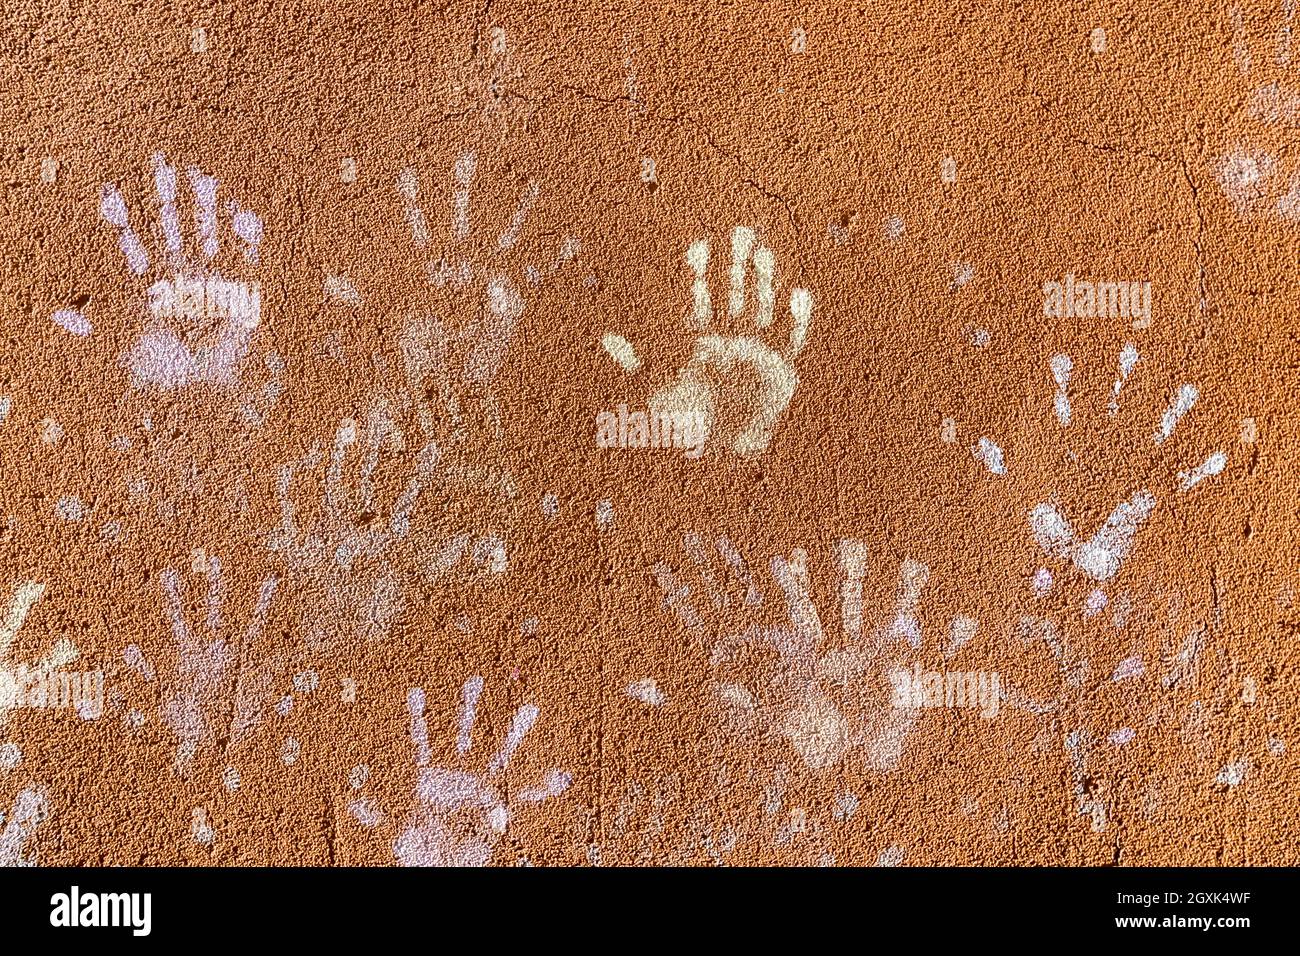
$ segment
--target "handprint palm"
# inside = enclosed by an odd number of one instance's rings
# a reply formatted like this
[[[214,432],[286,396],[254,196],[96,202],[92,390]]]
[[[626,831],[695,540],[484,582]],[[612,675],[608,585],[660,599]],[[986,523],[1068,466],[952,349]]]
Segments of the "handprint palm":
[[[693,422],[734,452],[747,457],[763,453],[770,443],[774,429],[791,402],[799,381],[794,362],[806,343],[814,303],[808,290],[795,288],[788,301],[792,324],[787,345],[780,351],[753,334],[700,334],[690,359],[674,381],[658,390],[648,401],[650,413],[669,416],[669,420]],[[727,317],[737,323],[746,314],[751,260],[754,273],[752,327],[759,333],[771,326],[774,318],[776,278],[774,253],[756,242],[754,230],[739,226],[733,231]],[[691,327],[702,332],[712,327],[714,311],[707,275],[711,250],[706,240],[696,240],[686,251],[686,260],[694,275]],[[633,346],[621,336],[608,332],[601,342],[612,357],[631,373],[641,366]]]

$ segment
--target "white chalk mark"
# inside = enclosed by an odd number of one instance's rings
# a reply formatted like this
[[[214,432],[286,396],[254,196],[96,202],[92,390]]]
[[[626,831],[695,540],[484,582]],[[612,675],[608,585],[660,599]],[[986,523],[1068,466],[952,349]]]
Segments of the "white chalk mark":
[[[1165,675],[1162,680],[1163,687],[1167,690],[1175,686],[1192,671],[1204,641],[1204,632],[1198,629],[1191,632],[1186,638],[1178,651],[1170,661]]]
[[[407,703],[410,720],[410,733],[415,753],[415,762],[417,767],[427,767],[430,761],[430,750],[427,725],[425,714],[425,695],[423,689],[413,688],[408,693]]]
[[[469,216],[470,190],[477,163],[477,155],[471,152],[462,155],[456,162],[453,170],[452,217],[454,237],[459,241],[466,239],[472,233]]]
[[[628,372],[637,372],[641,366],[641,362],[632,343],[622,336],[612,332],[606,332],[602,337],[601,342],[602,346],[613,361]]]
[[[667,564],[660,562],[654,568],[657,582],[664,595],[663,601],[664,606],[673,610],[686,626],[692,630],[698,630],[702,623],[692,604],[688,600],[691,592],[689,586],[680,583]]]
[[[801,352],[806,342],[810,327],[813,308],[813,297],[807,289],[798,288],[791,291],[789,307],[793,321],[790,339],[790,349],[787,357],[792,360]]]
[[[123,650],[123,658],[124,662],[146,680],[151,681],[155,680],[155,672],[153,666],[144,656],[138,645],[130,644]]]
[[[1145,666],[1140,657],[1133,656],[1125,659],[1118,664],[1112,676],[1112,681],[1117,682],[1142,676],[1145,672]]]
[[[760,245],[753,252],[753,260],[756,279],[756,297],[758,305],[756,323],[759,328],[765,328],[771,325],[774,315],[775,294],[774,290],[775,272],[775,256],[771,250]]]
[[[878,856],[874,866],[881,867],[896,867],[901,864],[904,857],[904,850],[900,847],[895,845],[883,850]]]
[[[418,175],[412,167],[406,167],[399,174],[396,187],[405,201],[404,213],[412,234],[413,242],[417,248],[423,248],[429,243],[430,235],[425,215],[418,203],[419,189]]]
[[[659,689],[655,680],[651,678],[645,678],[629,684],[625,690],[627,695],[650,706],[657,707],[661,706],[666,702],[666,697]]]
[[[1234,58],[1240,74],[1245,76],[1250,74],[1252,67],[1252,60],[1249,46],[1246,40],[1246,33],[1239,6],[1233,5],[1228,12],[1233,23],[1234,33]]]
[[[710,256],[710,248],[707,240],[699,239],[692,243],[686,251],[686,260],[693,273],[693,301],[692,324],[694,328],[701,329],[708,327],[712,317],[712,306],[707,277],[707,268]]]
[[[867,548],[864,542],[858,540],[846,539],[840,542],[838,547],[841,581],[840,585],[843,629],[849,639],[855,641],[861,637],[863,613],[863,581],[866,572]]]
[[[1233,788],[1241,784],[1246,779],[1249,768],[1247,761],[1241,760],[1224,766],[1216,776],[1215,780],[1217,784]]]
[[[254,263],[258,262],[258,249],[264,234],[264,227],[261,219],[254,211],[241,208],[236,202],[232,201],[227,205],[231,215],[232,230],[243,245],[243,253],[246,261]]]
[[[136,275],[143,275],[149,267],[149,257],[139,238],[129,226],[128,213],[124,199],[115,184],[107,184],[102,188],[100,210],[102,218],[119,231],[119,247],[125,257],[129,270]]]
[[[482,384],[491,382],[499,370],[507,352],[518,320],[525,308],[524,301],[510,281],[502,276],[496,276],[488,282],[486,290],[488,307],[486,319],[480,325],[478,337],[465,360],[465,376],[467,381],[474,384]]]
[[[1148,491],[1138,491],[1117,507],[1096,534],[1087,541],[1076,544],[1074,530],[1054,506],[1042,502],[1034,508],[1030,516],[1031,529],[1035,540],[1044,551],[1062,560],[1072,560],[1076,567],[1094,580],[1105,581],[1115,574],[1130,550],[1135,534],[1150,515],[1156,504],[1156,499]]]
[[[195,843],[202,845],[211,845],[215,837],[215,833],[209,822],[205,808],[198,807],[193,809],[192,816],[191,836]]]
[[[217,201],[218,181],[192,166],[187,172],[195,200],[195,215],[196,229],[204,258],[211,260],[217,254],[219,247],[217,232]]]
[[[702,537],[698,532],[686,532],[683,536],[683,547],[694,562],[700,577],[709,593],[711,602],[716,609],[720,609],[725,606],[727,602],[726,597],[720,589],[711,571],[709,554]]]
[[[894,638],[907,640],[913,648],[920,648],[922,636],[921,625],[916,613],[922,592],[929,578],[929,568],[924,564],[908,557],[903,563],[900,575],[900,584],[894,619],[890,628],[890,633]]]
[[[1032,589],[1035,596],[1041,598],[1045,596],[1049,593],[1053,585],[1053,577],[1048,569],[1044,568],[1040,568],[1035,574],[1032,584]]]
[[[729,312],[730,316],[737,317],[743,312],[745,303],[745,287],[748,262],[755,239],[755,232],[749,227],[737,226],[733,231],[731,244],[732,258],[730,277]]]
[[[166,163],[164,156],[160,151],[152,155],[156,191],[160,205],[160,220],[166,250],[174,262],[179,263],[182,253],[182,235],[179,216],[176,204],[177,190],[177,178],[175,169]]]
[[[473,676],[466,681],[462,689],[462,702],[458,718],[457,748],[460,753],[464,754],[469,752],[472,746],[472,731],[476,716],[477,706],[485,682],[481,676]]]
[[[327,301],[332,303],[353,306],[359,305],[361,301],[360,295],[349,277],[331,274],[326,276],[324,283],[324,291]]]
[[[1072,368],[1072,361],[1068,355],[1058,354],[1051,359],[1050,366],[1057,388],[1054,400],[1054,411],[1061,426],[1069,426],[1071,419],[1071,408],[1067,392]]]
[[[795,548],[788,560],[778,555],[771,559],[771,573],[781,588],[786,599],[788,616],[795,629],[795,636],[798,642],[796,656],[803,658],[810,656],[823,641],[823,631],[816,605],[811,596],[811,587],[807,566],[807,555],[803,549]]]
[[[1172,435],[1179,421],[1194,405],[1199,397],[1199,391],[1194,385],[1187,383],[1181,386],[1175,398],[1163,414],[1159,428],[1154,437],[1155,444],[1160,445]]]
[[[90,335],[92,328],[91,324],[83,312],[73,309],[62,309],[54,312],[51,317],[53,322],[71,334],[82,336]]]
[[[1108,408],[1108,414],[1112,416],[1118,413],[1120,391],[1139,360],[1139,354],[1135,346],[1131,343],[1126,343],[1121,351],[1119,359],[1119,369],[1118,376],[1113,385],[1112,392]]]
[[[19,585],[15,592],[3,622],[0,626],[0,658],[6,656],[11,645],[18,632],[22,627],[31,609],[44,593],[46,585],[32,581],[25,581]]]
[[[960,649],[974,638],[978,628],[978,621],[968,616],[962,615],[956,615],[951,622],[951,636],[948,646],[944,652],[945,658],[952,658]]]
[[[541,786],[525,789],[515,794],[514,799],[519,802],[534,803],[562,795],[572,783],[572,777],[569,773],[557,770],[550,770],[544,778]]]
[[[514,213],[506,229],[500,235],[498,241],[498,247],[503,250],[511,249],[518,241],[529,212],[540,192],[540,188],[536,182],[530,181],[521,197]]]
[[[25,854],[25,845],[36,829],[49,815],[49,802],[43,791],[31,787],[18,792],[12,811],[7,817],[0,815],[4,828],[0,833],[0,867],[34,866],[34,859]]]
[[[975,458],[984,464],[991,474],[1001,476],[1006,474],[1006,470],[1003,450],[989,438],[981,437],[977,446],[972,447],[972,452]]]
[[[743,557],[726,536],[721,536],[717,541],[716,545],[719,552],[727,562],[737,577],[745,588],[745,603],[752,606],[756,606],[762,604],[762,595],[755,583],[746,562]]]
[[[1184,492],[1188,491],[1204,479],[1220,474],[1226,467],[1228,460],[1227,454],[1221,450],[1212,454],[1200,465],[1189,472],[1180,472],[1178,478],[1181,484],[1179,489]]]
[[[536,720],[539,714],[539,709],[534,705],[529,704],[520,707],[513,718],[510,730],[500,750],[489,766],[489,773],[494,774],[499,773],[507,767],[514,753]]]

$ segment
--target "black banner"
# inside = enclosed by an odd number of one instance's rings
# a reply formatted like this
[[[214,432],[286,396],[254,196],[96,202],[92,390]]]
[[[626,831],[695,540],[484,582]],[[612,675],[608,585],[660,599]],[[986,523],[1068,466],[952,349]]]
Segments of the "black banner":
[[[564,939],[625,940],[627,932],[648,942],[722,937],[762,939],[768,933],[844,936],[868,944],[878,933],[916,935],[916,942],[1040,942],[1098,938],[1139,940],[1147,945],[1199,936],[1228,945],[1282,932],[1288,924],[1283,914],[1297,883],[1295,869],[677,869],[499,869],[487,870],[301,869],[46,869],[0,870],[0,921],[9,939],[76,937],[79,946],[112,937],[118,944],[200,941],[211,931],[234,932],[257,944],[402,940],[423,932],[484,934],[495,943],[505,934],[545,947]]]

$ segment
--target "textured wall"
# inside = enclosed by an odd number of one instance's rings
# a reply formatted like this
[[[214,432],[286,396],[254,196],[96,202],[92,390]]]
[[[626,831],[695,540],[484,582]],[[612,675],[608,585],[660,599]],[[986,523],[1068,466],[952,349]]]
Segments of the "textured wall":
[[[1300,233],[1300,57],[1284,4],[811,4],[496,3],[157,5],[9,3],[0,35],[0,317],[0,864],[788,863],[1295,864],[1297,585],[1297,237]]]

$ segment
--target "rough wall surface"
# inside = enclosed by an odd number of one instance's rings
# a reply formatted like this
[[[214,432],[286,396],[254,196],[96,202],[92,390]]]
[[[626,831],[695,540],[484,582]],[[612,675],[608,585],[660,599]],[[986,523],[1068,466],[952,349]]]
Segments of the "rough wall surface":
[[[1300,234],[1300,58],[1288,4],[527,4],[489,3],[6,4],[0,39],[0,475],[0,864],[1109,864],[1296,864],[1297,543],[1297,238]]]

